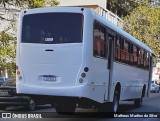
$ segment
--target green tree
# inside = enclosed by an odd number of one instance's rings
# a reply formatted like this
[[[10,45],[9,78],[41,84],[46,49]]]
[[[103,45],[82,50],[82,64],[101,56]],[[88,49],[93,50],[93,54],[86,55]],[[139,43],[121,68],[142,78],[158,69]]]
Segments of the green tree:
[[[108,0],[108,4],[109,8],[107,9],[110,9],[112,12],[117,13],[118,16],[123,17],[127,15],[134,9],[139,6],[145,5],[146,6],[151,6],[151,4],[150,0]]]
[[[148,45],[153,51],[157,57],[160,51],[160,9],[152,6],[140,6],[136,8],[129,14],[129,15],[124,18],[124,29],[136,38]]]
[[[15,64],[16,48],[16,38],[13,37],[8,34],[7,33],[6,31],[2,31],[1,33],[0,31],[0,70],[5,70],[5,69],[9,70],[12,75],[16,74],[15,73]]]
[[[57,5],[60,3],[56,0],[1,0],[0,3],[2,5],[5,7],[8,5],[21,6],[25,5],[27,8],[34,8],[43,7],[47,4],[50,4],[52,6]]]
[[[41,7],[45,7],[46,4],[48,4],[52,6],[58,5],[60,3],[58,1],[54,0],[24,0],[27,1],[29,9],[30,8],[36,8]]]

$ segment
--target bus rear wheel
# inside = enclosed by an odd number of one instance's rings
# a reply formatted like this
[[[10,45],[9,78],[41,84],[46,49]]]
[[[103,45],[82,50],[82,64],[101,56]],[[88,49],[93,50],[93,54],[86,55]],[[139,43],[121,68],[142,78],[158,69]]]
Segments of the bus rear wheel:
[[[113,101],[110,106],[110,111],[113,112],[118,112],[119,105],[120,95],[118,90],[115,90],[114,94]]]
[[[54,103],[54,107],[55,107],[57,113],[62,113],[60,114],[69,113],[74,113],[76,108],[76,103]]]
[[[34,99],[30,98],[27,105],[26,106],[27,110],[32,111],[34,111],[36,107],[36,104]]]

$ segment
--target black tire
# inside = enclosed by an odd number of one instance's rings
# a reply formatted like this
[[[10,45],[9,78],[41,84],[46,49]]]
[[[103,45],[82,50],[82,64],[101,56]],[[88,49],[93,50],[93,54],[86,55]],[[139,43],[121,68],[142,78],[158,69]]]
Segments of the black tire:
[[[54,107],[55,107],[57,113],[63,114],[68,113],[74,113],[76,108],[76,103],[54,103]]]
[[[143,100],[143,96],[140,97],[142,98],[135,99],[134,102],[134,106],[137,107],[141,107],[142,105]]]
[[[119,108],[119,106],[120,94],[118,90],[115,90],[114,94],[113,101],[110,105],[110,111],[116,113],[114,112],[118,112]]]
[[[34,111],[36,107],[36,104],[34,99],[30,98],[26,107],[28,109],[26,110],[33,111]]]

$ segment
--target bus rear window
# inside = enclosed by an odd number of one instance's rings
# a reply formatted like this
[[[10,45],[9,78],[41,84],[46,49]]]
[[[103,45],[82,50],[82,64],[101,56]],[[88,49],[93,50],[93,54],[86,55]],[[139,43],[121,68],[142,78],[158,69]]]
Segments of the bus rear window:
[[[42,13],[38,14],[34,14],[26,15],[23,17],[22,30],[22,43],[35,43],[50,44],[69,43],[80,43],[82,42],[83,24],[83,15],[79,13]]]

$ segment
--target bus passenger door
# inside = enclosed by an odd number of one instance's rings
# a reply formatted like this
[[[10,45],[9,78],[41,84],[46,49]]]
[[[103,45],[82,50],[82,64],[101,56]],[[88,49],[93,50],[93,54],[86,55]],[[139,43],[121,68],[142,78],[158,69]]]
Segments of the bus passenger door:
[[[109,100],[111,87],[112,81],[111,83],[112,79],[112,74],[113,70],[112,72],[113,68],[112,70],[113,66],[113,55],[114,51],[113,53],[114,49],[114,36],[110,34],[109,33],[107,37],[108,43],[108,61],[106,69],[107,68],[109,73],[109,77],[108,75],[106,85],[105,100]]]

